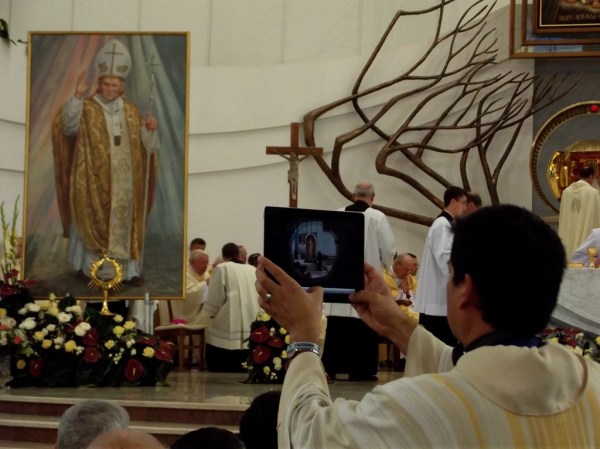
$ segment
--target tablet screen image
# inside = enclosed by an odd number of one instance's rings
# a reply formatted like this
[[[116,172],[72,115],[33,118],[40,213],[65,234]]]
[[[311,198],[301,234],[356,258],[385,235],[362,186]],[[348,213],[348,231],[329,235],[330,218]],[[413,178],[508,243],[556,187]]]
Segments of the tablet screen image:
[[[347,301],[347,295],[363,288],[364,258],[364,217],[363,213],[292,208],[266,207],[264,217],[265,221],[264,232],[264,255],[278,265],[304,288],[319,286],[325,288],[326,300],[334,301],[341,294],[340,301]]]

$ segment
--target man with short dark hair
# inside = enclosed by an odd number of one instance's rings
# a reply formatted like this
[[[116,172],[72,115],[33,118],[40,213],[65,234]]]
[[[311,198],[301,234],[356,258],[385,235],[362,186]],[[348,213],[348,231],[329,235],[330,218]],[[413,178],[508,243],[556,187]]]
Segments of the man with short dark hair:
[[[248,354],[248,345],[246,341],[250,334],[250,327],[260,310],[256,300],[255,279],[255,267],[241,262],[239,245],[233,243],[227,243],[222,248],[221,254],[224,261],[215,268],[210,279],[207,299],[202,309],[199,322],[208,326],[206,333],[206,363],[209,370],[217,372],[246,372],[241,363],[246,361]]]
[[[467,191],[466,194],[467,199],[466,212],[464,212],[468,214],[477,210],[482,207],[482,202],[481,198],[479,194],[473,191]]]
[[[206,241],[202,238],[195,238],[190,242],[190,246],[189,248],[190,252],[196,249],[206,250]]]
[[[331,401],[317,347],[323,291],[319,289],[307,292],[268,259],[261,258],[257,272],[257,286],[261,306],[289,331],[292,340],[290,361],[283,387],[278,419],[279,448],[302,447],[388,448],[415,447],[473,448],[562,447],[593,448],[600,442],[600,365],[556,343],[544,343],[535,335],[544,329],[556,304],[565,265],[565,252],[560,240],[548,224],[525,209],[510,205],[487,207],[456,221],[450,260],[450,275],[446,286],[448,322],[461,344],[456,348],[446,345],[424,328],[411,321],[389,299],[390,291],[373,266],[365,268],[365,290],[351,295],[350,299],[363,320],[378,333],[388,338],[408,355],[405,376],[375,389],[358,401],[339,399]],[[507,294],[498,276],[508,265],[517,288]],[[494,258],[489,255],[489,247],[494,247]]]
[[[447,344],[451,345],[456,344],[456,339],[449,327],[446,316],[446,296],[445,287],[448,276],[448,264],[453,238],[452,227],[453,220],[465,214],[467,201],[467,193],[462,187],[452,186],[444,192],[444,209],[436,219],[430,228],[426,239],[421,268],[418,278],[418,289],[415,295],[414,308],[419,314],[419,323]]]

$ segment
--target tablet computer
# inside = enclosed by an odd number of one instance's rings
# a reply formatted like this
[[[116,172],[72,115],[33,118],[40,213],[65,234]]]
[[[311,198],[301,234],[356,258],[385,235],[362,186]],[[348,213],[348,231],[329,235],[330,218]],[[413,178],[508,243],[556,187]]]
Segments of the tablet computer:
[[[273,207],[267,206],[264,212],[264,255],[278,265],[304,288],[319,286],[325,288],[325,302],[347,302],[349,294],[363,289],[364,283],[364,215],[359,212],[353,212],[292,208]]]

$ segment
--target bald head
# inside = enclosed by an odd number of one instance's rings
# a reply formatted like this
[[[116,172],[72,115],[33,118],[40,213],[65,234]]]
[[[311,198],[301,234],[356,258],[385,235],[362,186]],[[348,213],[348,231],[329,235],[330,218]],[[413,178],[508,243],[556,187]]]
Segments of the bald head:
[[[358,201],[358,200],[366,202],[367,204],[372,205],[374,198],[375,194],[373,184],[369,181],[360,181],[355,187],[353,194],[353,201]]]
[[[411,255],[407,253],[403,253],[395,257],[393,265],[393,270],[397,277],[401,279],[405,278],[407,275],[412,273],[415,269],[416,262]]]
[[[151,435],[141,431],[129,429],[116,429],[104,433],[95,438],[86,449],[166,449],[156,438]]]

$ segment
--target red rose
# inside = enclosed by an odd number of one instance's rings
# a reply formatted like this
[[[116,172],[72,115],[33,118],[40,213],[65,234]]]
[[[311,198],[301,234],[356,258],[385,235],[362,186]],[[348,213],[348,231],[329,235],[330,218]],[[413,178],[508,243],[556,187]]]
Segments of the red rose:
[[[83,337],[83,344],[87,346],[96,346],[98,342],[99,338],[99,331],[95,328],[91,328],[91,329],[87,331],[85,335]]]
[[[251,341],[257,342],[260,343],[265,342],[269,339],[270,335],[269,329],[264,326],[262,326],[257,328],[252,331],[250,337]]]
[[[269,359],[271,355],[271,350],[266,346],[262,345],[258,345],[252,352],[252,358],[254,362],[258,364],[262,364],[269,360]]]
[[[19,335],[15,335],[13,339],[13,343],[16,344],[20,344],[23,340]]]
[[[269,347],[270,346],[276,348],[283,348],[285,345],[284,341],[280,338],[276,336],[271,336],[273,337],[270,337],[267,343]]]
[[[100,351],[94,346],[88,346],[85,351],[83,357],[86,362],[90,363],[94,363],[98,361],[100,359],[101,355]]]
[[[138,360],[134,359],[130,359],[127,363],[125,370],[125,376],[127,380],[131,382],[136,381],[140,379],[144,373],[144,368],[142,364]]]
[[[44,363],[42,359],[38,358],[36,359],[30,359],[29,362],[29,372],[32,377],[39,377],[41,373],[43,366]]]

